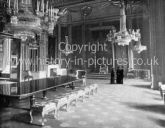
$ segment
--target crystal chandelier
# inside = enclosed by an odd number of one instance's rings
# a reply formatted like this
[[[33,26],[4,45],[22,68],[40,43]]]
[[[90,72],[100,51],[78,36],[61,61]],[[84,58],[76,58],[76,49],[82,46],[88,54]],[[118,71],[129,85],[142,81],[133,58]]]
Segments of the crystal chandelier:
[[[129,44],[132,40],[136,41],[140,40],[138,39],[142,37],[138,36],[140,35],[140,33],[139,29],[135,30],[137,31],[129,29],[129,31],[127,31],[126,24],[126,17],[125,8],[125,4],[124,0],[122,0],[120,3],[120,31],[116,33],[115,34],[116,38],[115,42],[119,45],[126,46],[124,45],[129,45]]]
[[[32,4],[32,0],[8,0],[8,12],[11,13],[11,24],[10,28],[13,27],[19,27],[29,29],[34,29],[38,31],[41,31],[42,29],[46,30],[51,34],[53,34],[54,27],[60,17],[60,16],[64,16],[67,12],[66,8],[61,11],[59,9],[55,8],[52,7],[51,3],[49,3],[49,0],[37,0],[36,10],[33,6]],[[35,14],[34,14],[33,10],[35,10]]]
[[[42,18],[44,23],[47,24],[48,28],[48,32],[52,34],[53,34],[53,32],[54,28],[57,23],[59,18],[61,17],[59,16],[63,16],[67,13],[67,9],[66,8],[60,11],[58,8],[53,8],[53,4],[52,6],[50,2],[49,4],[49,0],[46,1],[46,4],[45,1],[46,0],[37,0],[37,6],[36,13],[38,17]]]
[[[20,0],[13,0],[11,3],[11,0],[8,0],[8,5],[9,9],[7,10],[11,10],[8,12],[14,12],[12,13],[11,14],[11,25],[17,27],[17,28],[20,27],[22,28],[23,27],[28,29],[30,26],[30,30],[31,28],[40,29],[41,25],[41,21],[39,17],[36,17],[33,13],[32,4],[32,0],[24,0],[18,1]]]
[[[116,32],[116,28],[113,26],[111,26],[109,33],[107,35],[107,41],[114,43],[115,43],[122,46],[129,45],[130,42],[135,41],[136,43],[136,44],[133,49],[133,50],[138,52],[139,53],[140,53],[145,50],[147,50],[147,46],[142,45],[141,42],[141,36],[140,29],[137,29],[136,31],[132,29],[129,29],[127,32],[126,25],[126,15],[125,10],[126,6],[125,4],[125,0],[108,0],[113,3],[113,5],[121,6],[120,7],[120,31],[118,32]]]
[[[42,30],[41,25],[41,19],[39,17],[35,16],[32,10],[33,10],[32,5],[32,0],[8,0],[8,12],[9,12],[11,16],[11,20],[9,24],[7,24],[6,23],[5,30],[12,32],[10,33],[13,33],[14,38],[16,38],[20,39],[24,42],[29,38],[35,39],[35,34],[40,32]]]
[[[118,44],[119,45],[123,46],[128,45],[129,45],[129,44],[132,40],[136,41],[140,40],[141,36],[139,36],[140,34],[140,29],[135,30],[131,29],[130,28],[128,32],[126,26],[126,18],[125,7],[126,9],[125,5],[125,1],[123,0],[122,1],[118,1],[117,4],[118,5],[120,6],[120,31],[118,32],[116,32],[116,29],[113,25],[110,30],[110,31],[107,36],[107,40],[110,41],[111,41]]]

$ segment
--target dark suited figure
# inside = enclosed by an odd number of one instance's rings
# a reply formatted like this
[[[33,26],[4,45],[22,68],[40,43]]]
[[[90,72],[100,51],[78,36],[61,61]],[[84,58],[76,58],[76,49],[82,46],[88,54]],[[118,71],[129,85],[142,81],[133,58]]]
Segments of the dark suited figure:
[[[124,72],[124,71],[123,67],[117,67],[117,84],[123,84]]]
[[[123,84],[124,73],[124,69],[123,65],[120,69],[120,84]]]
[[[114,68],[112,68],[111,73],[111,84],[114,84],[115,82],[115,72]]]
[[[116,74],[117,75],[116,82],[118,84],[120,84],[120,80],[121,78],[120,73],[120,69],[121,68],[117,67]]]

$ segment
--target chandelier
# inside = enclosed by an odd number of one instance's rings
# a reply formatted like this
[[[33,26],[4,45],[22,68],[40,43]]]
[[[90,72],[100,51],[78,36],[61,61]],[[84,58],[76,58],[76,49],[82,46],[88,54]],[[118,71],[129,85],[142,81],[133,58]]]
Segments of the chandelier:
[[[133,29],[129,29],[129,31],[127,31],[126,24],[126,15],[125,11],[126,5],[124,0],[120,0],[122,1],[114,1],[114,5],[115,4],[119,5],[120,9],[120,31],[118,32],[116,32],[116,29],[113,25],[110,30],[110,31],[107,36],[107,40],[109,41],[113,41],[114,43],[118,43],[117,44],[122,46],[129,45],[130,42],[134,40],[135,41],[139,41],[141,38],[140,29],[135,30]]]
[[[41,31],[42,29],[46,30],[51,34],[53,34],[53,31],[56,24],[60,16],[64,16],[67,12],[66,8],[61,11],[58,9],[53,7],[49,1],[49,0],[36,0],[37,4],[35,9],[32,4],[32,0],[8,0],[8,12],[10,13],[11,17],[11,23],[10,28],[13,27],[17,27],[29,29],[34,29],[38,31]],[[35,10],[35,13],[32,11]]]
[[[129,44],[132,40],[137,41],[142,37],[138,36],[140,35],[140,33],[139,29],[135,30],[137,31],[129,29],[129,31],[127,31],[126,24],[126,17],[125,8],[125,4],[124,0],[122,0],[120,3],[120,31],[116,33],[115,34],[116,38],[115,42],[119,45],[125,46],[123,45],[129,45]]]
[[[18,1],[20,0],[8,0],[8,12],[10,13],[11,17],[11,22],[10,27],[21,28],[32,29],[36,29],[40,30],[41,28],[41,19],[38,17],[37,17],[34,15],[32,9],[33,11],[32,4],[32,0],[24,0]]]
[[[49,0],[46,1],[46,4],[45,1],[46,0],[37,0],[37,5],[36,12],[37,16],[43,19],[44,24],[47,24],[48,28],[48,32],[52,34],[53,34],[53,32],[54,28],[57,23],[59,18],[62,16],[63,16],[67,13],[67,9],[66,8],[62,10],[60,10],[57,8],[53,8],[53,4],[52,6],[50,2],[49,4]]]

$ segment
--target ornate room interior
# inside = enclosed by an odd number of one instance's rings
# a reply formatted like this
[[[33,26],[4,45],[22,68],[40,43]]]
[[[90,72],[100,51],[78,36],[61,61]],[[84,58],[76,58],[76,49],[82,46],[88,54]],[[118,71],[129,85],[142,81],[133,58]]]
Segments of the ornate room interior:
[[[94,126],[99,128],[122,127],[131,127],[127,117],[125,125],[120,125],[124,122],[121,118],[120,123],[113,123],[121,117],[122,112],[113,113],[113,108],[106,110],[108,114],[103,113],[105,120],[99,121],[97,116],[93,117],[90,115],[86,118],[87,113],[87,109],[96,113],[98,112],[91,110],[89,100],[94,108],[100,107],[103,112],[104,108],[100,105],[113,106],[115,111],[121,108],[120,104],[116,109],[111,100],[117,99],[117,104],[126,103],[128,108],[122,110],[128,110],[130,106],[143,111],[150,110],[150,103],[154,102],[153,111],[164,111],[161,101],[164,102],[165,90],[165,67],[164,46],[165,24],[165,0],[0,0],[0,100],[2,103],[0,111],[0,120],[2,120],[0,127],[5,128],[13,128],[19,126],[19,122],[22,127],[32,128],[45,127],[45,128],[62,127],[89,127]],[[142,127],[149,127],[154,123],[156,128],[164,127],[164,120],[152,122],[142,114],[140,116],[136,110],[134,116],[141,117],[144,121],[140,120],[136,122],[136,117],[132,123],[135,127],[139,128],[142,121]],[[84,100],[79,107],[74,108],[70,105],[72,101],[78,102],[80,97]],[[38,121],[42,126],[34,125],[36,116],[34,112],[38,112],[42,118]],[[47,119],[47,113],[54,113],[55,122],[51,119]],[[68,119],[69,115],[76,114],[82,115],[74,118]],[[113,120],[109,121],[107,117],[112,111]],[[79,109],[84,106],[88,107],[80,114]],[[61,110],[65,105],[67,113]],[[146,93],[154,93],[150,98]],[[23,114],[25,119],[19,120],[19,118]],[[88,121],[80,121],[85,118],[92,120]],[[98,106],[94,102],[99,100],[100,101]],[[26,111],[19,108],[22,107],[29,110]],[[74,110],[67,112],[70,107]],[[73,121],[79,120],[78,125]],[[125,111],[123,113],[129,116],[129,114]],[[105,103],[108,96],[109,102]],[[8,112],[4,119],[5,112]],[[143,103],[141,107],[140,101]],[[67,117],[65,121],[62,119]],[[17,111],[20,114],[16,115]],[[157,97],[158,101],[155,101]]]

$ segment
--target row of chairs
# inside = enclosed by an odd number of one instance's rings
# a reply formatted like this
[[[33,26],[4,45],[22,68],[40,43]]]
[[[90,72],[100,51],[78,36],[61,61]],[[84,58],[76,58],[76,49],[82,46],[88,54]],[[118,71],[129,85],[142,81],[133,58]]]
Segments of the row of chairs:
[[[90,95],[93,95],[98,92],[97,91],[98,87],[97,84],[92,84],[94,85],[87,86],[81,87],[83,86],[77,87],[73,90],[65,88],[63,93],[59,93],[58,96],[54,91],[54,95],[53,92],[49,97],[45,99],[41,99],[41,98],[36,99],[35,104],[31,107],[30,112],[30,116],[31,118],[30,123],[33,123],[34,121],[35,113],[40,114],[42,121],[41,119],[41,123],[42,127],[45,123],[45,115],[49,115],[48,114],[53,112],[53,116],[55,119],[59,119],[59,112],[61,108],[65,108],[66,111],[68,111],[70,107],[71,104],[74,104],[76,106],[78,100],[81,100],[83,102],[85,98],[89,98]]]
[[[165,104],[165,84],[162,84],[162,82],[160,82],[158,83],[159,87],[160,94]]]

